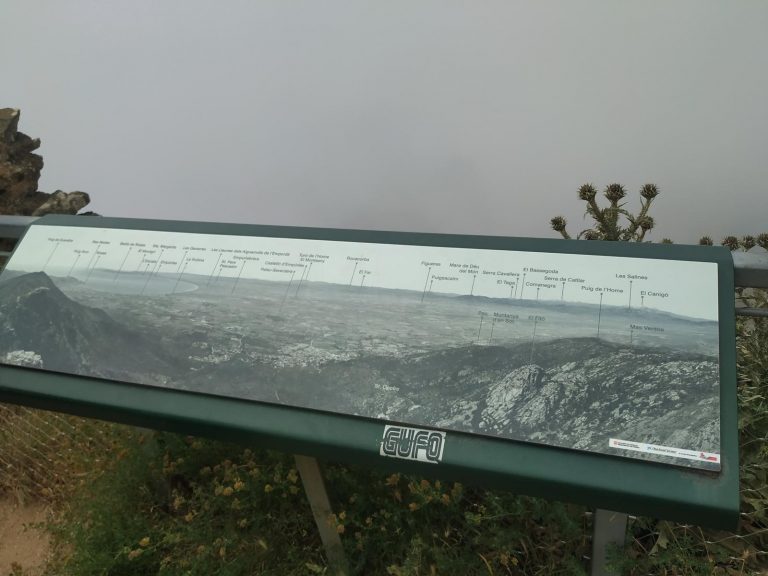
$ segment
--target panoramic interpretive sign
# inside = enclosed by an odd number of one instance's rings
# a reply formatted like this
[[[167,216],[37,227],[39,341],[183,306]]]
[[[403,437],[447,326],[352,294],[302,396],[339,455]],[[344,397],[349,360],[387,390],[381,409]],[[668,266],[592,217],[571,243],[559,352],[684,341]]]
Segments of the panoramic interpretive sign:
[[[0,364],[259,402],[385,421],[378,454],[438,465],[454,432],[647,461],[715,473],[721,470],[721,345],[718,262],[584,253],[557,253],[550,242],[545,250],[419,243],[418,236],[399,243],[397,233],[375,242],[351,238],[287,237],[267,228],[264,235],[83,225],[46,225],[45,220],[29,228],[0,277]]]

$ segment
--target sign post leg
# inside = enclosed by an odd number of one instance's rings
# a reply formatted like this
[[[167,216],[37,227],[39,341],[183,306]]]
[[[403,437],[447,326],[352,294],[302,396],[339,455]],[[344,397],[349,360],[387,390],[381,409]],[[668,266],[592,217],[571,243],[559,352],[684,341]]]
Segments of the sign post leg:
[[[316,458],[299,455],[295,455],[295,461],[325,550],[331,574],[335,576],[344,576],[349,573],[347,562],[339,535],[335,528],[329,522],[332,512],[331,507],[320,468]]]
[[[590,576],[618,576],[618,573],[608,569],[606,565],[606,551],[609,546],[623,547],[625,542],[628,516],[626,514],[600,509],[596,509],[594,517],[592,552]]]

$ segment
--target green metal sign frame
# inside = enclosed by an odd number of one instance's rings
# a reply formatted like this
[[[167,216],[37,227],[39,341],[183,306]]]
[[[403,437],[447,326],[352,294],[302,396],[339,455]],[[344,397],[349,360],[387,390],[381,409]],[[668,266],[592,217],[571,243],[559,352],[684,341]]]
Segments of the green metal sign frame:
[[[454,480],[607,509],[727,529],[735,528],[739,517],[738,444],[736,402],[736,370],[733,263],[729,250],[719,247],[589,242],[540,239],[468,236],[146,220],[46,216],[32,225],[69,226],[337,241],[593,255],[716,263],[718,268],[721,470],[716,474],[649,462],[450,431],[439,466],[405,460],[384,458],[379,455],[385,421],[171,389],[130,384],[0,364],[0,401],[15,403],[106,420],[275,448],[283,451]]]

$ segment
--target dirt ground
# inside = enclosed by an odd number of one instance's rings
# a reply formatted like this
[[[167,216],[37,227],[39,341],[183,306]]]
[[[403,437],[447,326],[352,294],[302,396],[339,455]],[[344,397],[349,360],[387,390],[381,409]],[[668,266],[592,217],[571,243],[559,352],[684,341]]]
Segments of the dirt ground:
[[[39,503],[33,503],[21,506],[13,499],[0,497],[0,576],[6,576],[11,574],[13,563],[22,566],[25,575],[33,575],[41,573],[50,553],[50,542],[49,537],[46,533],[31,526],[46,519],[47,509],[46,505]]]

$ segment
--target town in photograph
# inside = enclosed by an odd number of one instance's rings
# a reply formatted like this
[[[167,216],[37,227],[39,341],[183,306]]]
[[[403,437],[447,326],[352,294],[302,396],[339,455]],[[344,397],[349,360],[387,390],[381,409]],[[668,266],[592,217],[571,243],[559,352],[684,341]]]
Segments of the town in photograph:
[[[0,277],[0,363],[4,364],[332,412],[452,432],[462,432],[714,471],[720,470],[720,403],[717,265],[709,262],[288,238],[39,225],[31,226]]]

